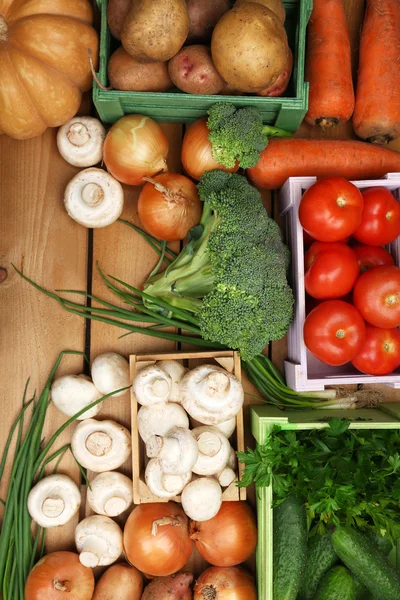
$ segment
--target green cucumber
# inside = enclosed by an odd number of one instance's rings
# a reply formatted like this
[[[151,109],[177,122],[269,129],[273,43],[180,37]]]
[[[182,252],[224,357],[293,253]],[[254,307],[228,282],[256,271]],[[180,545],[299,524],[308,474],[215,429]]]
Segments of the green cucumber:
[[[365,586],[357,577],[353,577],[355,586],[355,600],[373,600],[373,597],[371,593]]]
[[[343,566],[335,566],[324,575],[313,600],[355,600],[355,587],[353,578],[350,572]]]
[[[331,540],[331,533],[327,533],[323,535],[315,535],[309,539],[307,546],[307,553],[305,566],[299,591],[298,600],[311,600],[315,594],[322,577],[335,565],[340,561],[333,547]]]
[[[335,550],[339,557],[350,570],[371,592],[373,596],[376,600],[400,600],[400,574],[393,567],[384,555],[379,552],[369,538],[358,531],[349,527],[338,527],[332,535],[332,543]]]
[[[274,591],[273,596],[274,600],[296,600],[305,563],[307,544],[307,520],[305,506],[294,496],[290,496],[274,509],[273,516],[273,583]]]
[[[366,533],[367,536],[373,543],[379,551],[381,553],[385,556],[388,557],[394,547],[387,536],[383,536],[378,533],[374,530],[369,529]]]

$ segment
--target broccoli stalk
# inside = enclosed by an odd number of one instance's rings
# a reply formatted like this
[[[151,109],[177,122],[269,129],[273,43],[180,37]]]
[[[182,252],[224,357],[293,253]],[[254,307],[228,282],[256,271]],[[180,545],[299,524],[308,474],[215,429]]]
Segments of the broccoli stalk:
[[[208,112],[207,126],[210,131],[209,137],[212,147],[212,157],[220,164],[228,168],[234,168],[236,163],[244,169],[252,167],[258,162],[260,154],[267,146],[269,137],[291,137],[292,133],[279,128],[263,124],[260,112],[254,107],[248,107],[236,108],[233,104],[222,102],[213,105]]]

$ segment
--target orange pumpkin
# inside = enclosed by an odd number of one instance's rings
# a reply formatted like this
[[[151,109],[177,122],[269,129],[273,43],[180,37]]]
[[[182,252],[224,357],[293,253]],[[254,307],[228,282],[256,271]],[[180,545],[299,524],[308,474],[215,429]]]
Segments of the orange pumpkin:
[[[25,139],[39,135],[49,127],[56,127],[65,123],[76,114],[81,102],[82,92],[90,89],[92,81],[87,49],[92,49],[93,60],[97,62],[98,48],[98,35],[91,25],[93,14],[88,0],[0,0],[0,132],[18,139]]]

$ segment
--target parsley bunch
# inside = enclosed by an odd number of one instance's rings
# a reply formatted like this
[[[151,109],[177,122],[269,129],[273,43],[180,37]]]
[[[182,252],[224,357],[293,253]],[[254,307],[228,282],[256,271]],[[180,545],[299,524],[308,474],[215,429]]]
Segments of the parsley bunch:
[[[387,535],[392,541],[400,536],[400,430],[371,430],[349,429],[349,421],[333,418],[327,428],[304,431],[284,431],[278,426],[273,426],[267,444],[245,453],[238,453],[239,461],[245,464],[244,477],[239,485],[246,486],[254,482],[258,487],[272,485],[276,506],[293,493],[306,504],[311,534],[318,533],[323,534],[331,526],[342,524],[363,529],[373,529],[383,535]]]

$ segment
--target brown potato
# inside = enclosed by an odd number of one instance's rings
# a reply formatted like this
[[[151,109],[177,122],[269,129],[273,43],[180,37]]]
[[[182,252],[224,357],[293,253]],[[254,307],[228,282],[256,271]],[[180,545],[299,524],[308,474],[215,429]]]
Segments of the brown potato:
[[[125,51],[123,47],[119,47],[111,56],[108,65],[108,77],[111,85],[115,90],[134,91],[163,92],[172,88],[173,84],[168,73],[168,65],[166,62],[148,63],[139,63]]]
[[[139,62],[154,62],[158,61],[165,62],[177,54],[186,40],[189,30],[189,19],[186,0],[133,0],[131,8],[124,22],[121,34],[121,40],[125,50]]]
[[[293,63],[293,55],[291,50],[289,48],[289,52],[287,64],[285,70],[281,72],[276,81],[270,86],[264,90],[257,92],[257,96],[272,97],[279,97],[283,95],[287,88],[289,83],[292,71]]]
[[[246,93],[236,89],[229,85],[230,84],[225,83],[224,88],[221,90],[220,95],[233,96],[239,96],[246,95],[244,94]]]
[[[212,62],[210,49],[202,45],[194,45],[185,47],[175,56],[169,61],[168,68],[170,77],[174,84],[181,90],[187,93],[212,95],[217,94],[223,89],[225,83],[216,70]]]
[[[107,19],[108,23],[111,33],[116,39],[120,40],[122,27],[125,19],[130,8],[132,0],[109,0],[107,11]]]
[[[260,4],[249,2],[240,5],[225,13],[216,26],[213,32],[211,46],[212,59],[218,72],[225,81],[236,89],[247,92],[257,92],[269,87],[285,69],[287,63],[289,48],[285,28],[273,12]]]
[[[222,15],[230,9],[230,4],[229,0],[187,0],[187,4],[190,24],[187,43],[209,43],[211,39],[212,30]]]
[[[283,24],[286,18],[286,12],[282,0],[236,0],[235,7],[246,2],[254,2],[262,5],[268,8],[274,12],[282,23]]]

